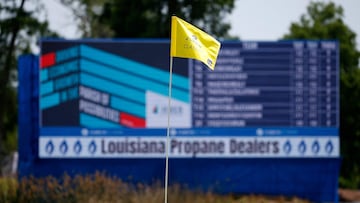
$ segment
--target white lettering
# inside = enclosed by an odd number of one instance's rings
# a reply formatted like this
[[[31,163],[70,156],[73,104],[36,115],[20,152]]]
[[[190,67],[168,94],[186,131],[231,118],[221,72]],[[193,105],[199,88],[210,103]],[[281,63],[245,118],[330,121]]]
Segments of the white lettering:
[[[84,100],[80,100],[79,103],[79,110],[86,113],[102,118],[106,120],[112,121],[118,123],[119,121],[119,112],[115,110],[90,102]]]

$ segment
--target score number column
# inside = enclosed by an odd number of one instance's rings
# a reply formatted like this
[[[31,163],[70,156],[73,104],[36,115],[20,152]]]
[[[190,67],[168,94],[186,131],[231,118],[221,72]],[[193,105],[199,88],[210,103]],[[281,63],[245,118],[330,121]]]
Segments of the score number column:
[[[320,80],[320,64],[321,58],[320,60],[319,42],[313,41],[306,42],[307,50],[307,70],[308,88],[307,86],[308,97],[307,101],[308,105],[307,111],[308,117],[308,125],[312,127],[316,127],[321,125],[320,118],[321,107],[320,96],[321,83]]]
[[[292,93],[292,119],[291,126],[303,126],[307,125],[307,116],[305,113],[306,106],[305,106],[307,98],[305,94],[306,79],[305,74],[305,51],[304,42],[293,42],[293,56],[292,60],[293,70],[289,70],[291,81],[291,88],[293,88]]]
[[[338,62],[337,43],[330,41],[321,42],[321,59],[320,76],[321,88],[320,93],[320,97],[322,105],[320,114],[321,116],[321,125],[329,127],[332,126],[338,126],[338,96],[337,98],[339,86],[338,81],[338,69],[337,71]]]
[[[204,79],[203,70],[201,69],[206,68],[200,63],[202,62],[194,61],[193,73],[193,77],[192,98],[192,103],[193,121],[192,125],[195,127],[203,127],[205,124],[205,97],[206,87],[204,87]]]

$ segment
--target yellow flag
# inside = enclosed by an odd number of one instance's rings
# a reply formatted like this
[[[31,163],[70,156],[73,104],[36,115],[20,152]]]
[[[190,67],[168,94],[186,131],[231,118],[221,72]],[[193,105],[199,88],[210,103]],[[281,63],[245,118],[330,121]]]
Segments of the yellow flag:
[[[218,54],[221,44],[215,39],[206,33],[194,26],[179,18],[175,16],[172,16],[171,33],[171,42],[170,55],[174,57],[186,58],[190,58],[195,59],[201,61],[205,64],[211,69],[214,70]]]

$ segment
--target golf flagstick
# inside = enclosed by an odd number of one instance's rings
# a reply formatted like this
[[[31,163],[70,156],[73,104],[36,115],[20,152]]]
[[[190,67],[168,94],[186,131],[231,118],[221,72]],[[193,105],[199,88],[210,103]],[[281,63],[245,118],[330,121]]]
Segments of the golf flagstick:
[[[169,84],[168,106],[167,117],[167,130],[166,145],[165,149],[166,153],[165,170],[165,183],[164,198],[164,202],[167,203],[168,184],[168,177],[169,159],[169,152],[170,134],[169,136],[170,128],[170,118],[171,100],[171,96],[172,90],[171,92],[172,86],[172,74],[173,58],[174,57],[170,56],[170,65]]]
[[[166,148],[165,146],[166,154],[165,179],[165,189],[164,193],[165,197],[165,203],[167,203],[168,183],[169,153],[170,137],[169,133],[170,129],[170,120],[171,98],[171,94],[173,61],[173,57],[185,58],[189,58],[198,60],[202,62],[209,68],[214,71],[216,61],[220,48],[221,44],[215,39],[203,31],[198,28],[179,18],[175,16],[172,16],[171,21],[170,61],[169,91],[168,106],[168,114],[167,135]]]

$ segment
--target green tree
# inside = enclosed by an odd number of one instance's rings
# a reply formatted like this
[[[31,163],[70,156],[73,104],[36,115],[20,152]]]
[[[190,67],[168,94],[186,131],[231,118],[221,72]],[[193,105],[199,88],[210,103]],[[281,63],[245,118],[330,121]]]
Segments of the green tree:
[[[45,36],[51,34],[47,28],[47,22],[40,22],[34,17],[34,13],[41,9],[41,5],[35,2],[32,2],[35,6],[33,11],[29,11],[25,10],[25,0],[18,1],[16,0],[8,0],[6,1],[0,1],[0,64],[0,146],[0,162],[7,153],[16,149],[16,138],[17,116],[17,94],[16,90],[17,76],[17,57],[21,54],[30,52],[30,45],[37,39],[35,38],[41,34]]]
[[[99,19],[100,15],[102,14],[104,9],[104,5],[110,2],[110,0],[59,0],[62,4],[68,8],[72,12],[75,21],[78,26],[78,28],[82,35],[82,37],[89,38],[89,37],[96,38],[106,38],[114,36],[114,31],[110,27],[110,25],[100,22]]]
[[[335,39],[339,41],[340,45],[340,136],[342,163],[341,170],[340,185],[343,187],[360,188],[360,126],[358,122],[360,121],[360,97],[360,71],[358,65],[360,54],[356,47],[356,35],[343,21],[343,11],[342,7],[338,6],[331,2],[330,3],[312,2],[307,9],[307,15],[302,15],[300,22],[292,23],[290,29],[290,33],[284,36],[285,39]]]
[[[176,15],[198,26],[207,32],[215,36],[220,37],[229,38],[230,23],[224,23],[225,16],[231,13],[234,7],[234,0],[142,0],[137,1],[129,0],[59,0],[65,5],[72,10],[82,32],[84,37],[113,37],[136,38],[168,38],[170,35],[170,23],[171,15]]]

